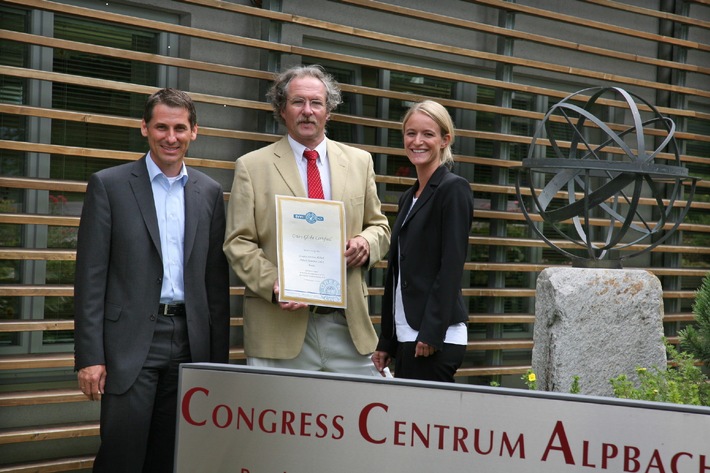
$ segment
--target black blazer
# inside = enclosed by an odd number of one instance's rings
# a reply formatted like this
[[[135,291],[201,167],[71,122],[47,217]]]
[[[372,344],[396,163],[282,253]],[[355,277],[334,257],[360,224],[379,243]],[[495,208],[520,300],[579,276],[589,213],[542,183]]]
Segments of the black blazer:
[[[107,375],[105,388],[107,393],[122,394],[132,385],[145,361],[150,347],[157,318],[163,272],[158,224],[152,190],[144,156],[141,160],[99,171],[90,177],[81,217],[77,249],[75,299],[75,369],[101,364],[106,364]],[[229,345],[229,286],[227,261],[222,249],[225,229],[224,199],[221,186],[202,172],[190,167],[185,187],[184,272],[185,299],[190,350],[194,362],[227,362]]]
[[[467,180],[450,172],[445,166],[440,166],[431,177],[413,208],[409,211],[415,193],[419,187],[419,180],[402,195],[399,201],[399,212],[392,233],[382,311],[381,334],[377,351],[386,351],[392,356],[396,355],[397,341],[394,326],[394,292],[399,271],[401,271],[401,287],[403,303],[408,323],[414,329],[419,331],[418,340],[442,350],[447,327],[468,320],[468,311],[464,304],[461,289],[463,268],[468,252],[468,239],[473,217],[473,196]]]

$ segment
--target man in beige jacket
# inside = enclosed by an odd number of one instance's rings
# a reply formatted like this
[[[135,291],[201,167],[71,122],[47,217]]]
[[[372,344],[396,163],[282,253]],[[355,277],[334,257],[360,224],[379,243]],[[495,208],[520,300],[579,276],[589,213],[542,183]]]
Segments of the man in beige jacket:
[[[301,66],[290,69],[279,75],[268,94],[274,108],[274,116],[287,127],[288,134],[279,141],[243,156],[237,160],[228,213],[224,250],[235,272],[246,286],[244,309],[245,346],[248,365],[380,376],[369,357],[376,347],[377,336],[369,317],[364,272],[384,257],[389,245],[390,229],[377,195],[372,157],[369,153],[325,138],[325,127],[331,112],[341,101],[339,86],[320,66]],[[309,152],[317,166],[322,189],[321,198],[344,202],[346,223],[347,307],[344,311],[292,302],[278,302],[279,285],[278,278],[275,195],[309,197],[308,160]]]

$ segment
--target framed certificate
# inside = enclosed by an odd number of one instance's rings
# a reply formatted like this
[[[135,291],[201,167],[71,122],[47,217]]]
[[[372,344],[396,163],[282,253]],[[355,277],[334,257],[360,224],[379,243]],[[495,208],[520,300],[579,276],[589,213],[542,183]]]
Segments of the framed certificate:
[[[346,242],[345,237],[345,211],[343,202],[276,195],[277,236],[278,246],[279,302],[298,302],[314,305],[338,308],[346,308],[346,264],[344,254]]]

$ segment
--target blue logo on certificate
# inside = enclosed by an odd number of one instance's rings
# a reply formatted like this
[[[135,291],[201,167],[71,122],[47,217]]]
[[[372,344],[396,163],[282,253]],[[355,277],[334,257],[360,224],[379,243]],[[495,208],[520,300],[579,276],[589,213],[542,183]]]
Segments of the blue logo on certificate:
[[[317,222],[322,221],[325,219],[321,216],[319,216],[312,212],[309,212],[305,214],[293,214],[293,218],[297,219],[306,220],[307,223],[312,224],[316,223]]]

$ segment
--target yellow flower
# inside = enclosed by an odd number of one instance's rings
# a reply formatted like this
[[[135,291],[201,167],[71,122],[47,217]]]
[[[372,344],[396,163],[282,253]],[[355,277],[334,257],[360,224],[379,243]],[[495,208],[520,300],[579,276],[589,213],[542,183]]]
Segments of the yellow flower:
[[[535,373],[532,373],[532,372],[528,374],[528,381],[530,382],[534,382],[536,381],[536,377]]]

